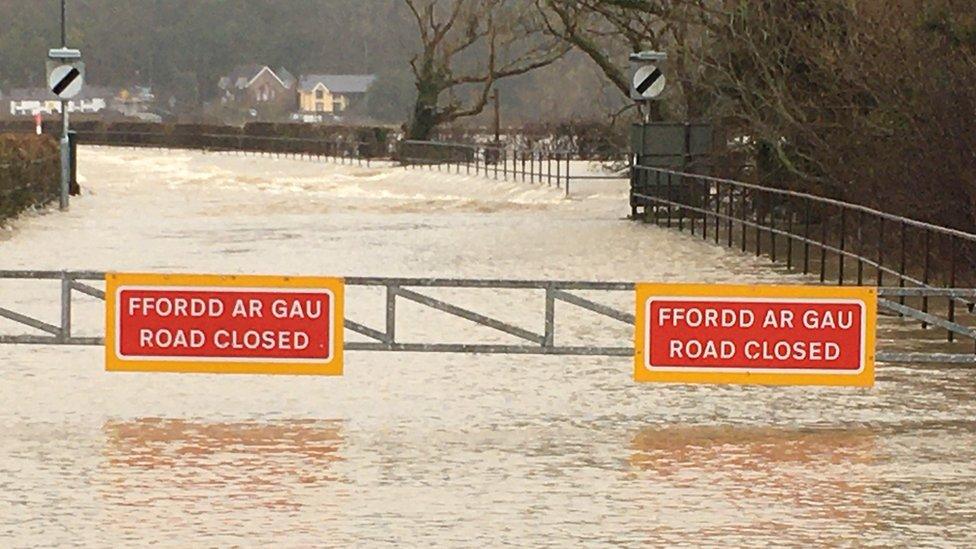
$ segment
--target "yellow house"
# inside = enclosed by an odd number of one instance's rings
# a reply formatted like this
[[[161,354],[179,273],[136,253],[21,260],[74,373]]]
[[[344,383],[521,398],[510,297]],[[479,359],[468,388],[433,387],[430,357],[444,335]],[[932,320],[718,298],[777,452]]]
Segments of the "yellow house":
[[[300,111],[307,113],[318,113],[337,114],[347,109],[351,102],[365,94],[369,87],[377,78],[373,75],[312,75],[300,76],[298,90]]]

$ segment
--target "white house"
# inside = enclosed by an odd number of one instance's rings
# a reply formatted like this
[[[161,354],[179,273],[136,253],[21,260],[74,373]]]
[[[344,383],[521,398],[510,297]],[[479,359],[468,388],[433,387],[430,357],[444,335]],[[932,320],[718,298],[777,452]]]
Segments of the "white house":
[[[46,88],[13,88],[8,95],[9,113],[14,116],[32,116],[36,114],[44,114],[48,115],[61,112],[61,100]],[[67,102],[68,113],[98,113],[106,108],[115,95],[111,88],[94,86],[85,86],[79,94]]]

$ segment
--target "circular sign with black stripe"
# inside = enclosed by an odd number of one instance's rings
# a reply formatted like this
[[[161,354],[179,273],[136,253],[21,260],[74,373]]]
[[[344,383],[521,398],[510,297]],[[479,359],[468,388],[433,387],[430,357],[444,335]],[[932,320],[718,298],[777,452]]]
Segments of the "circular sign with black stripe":
[[[660,68],[655,64],[640,66],[634,73],[632,83],[632,97],[636,99],[652,99],[657,97],[664,91],[666,79]]]
[[[74,97],[81,91],[84,81],[84,75],[83,66],[80,64],[64,64],[58,65],[51,69],[48,75],[48,85],[51,92],[62,99],[68,99]]]

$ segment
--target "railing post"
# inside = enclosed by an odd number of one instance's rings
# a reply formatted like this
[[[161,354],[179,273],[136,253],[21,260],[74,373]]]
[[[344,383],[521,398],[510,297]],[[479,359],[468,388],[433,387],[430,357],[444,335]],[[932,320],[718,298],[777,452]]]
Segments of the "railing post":
[[[396,286],[391,283],[386,285],[386,334],[387,344],[393,345],[396,341]]]
[[[672,207],[673,203],[672,196],[672,175],[669,171],[667,174],[667,220],[666,227],[671,229],[672,223]]]
[[[899,287],[903,288],[905,285],[906,257],[906,225],[905,221],[901,221],[901,236],[900,259],[899,282]],[[905,296],[900,296],[899,301],[902,306],[905,302]]]
[[[530,183],[535,183],[536,181],[535,175],[536,153],[533,149],[529,152],[530,156]]]
[[[71,278],[67,271],[62,271],[60,281],[61,285],[60,302],[61,300],[60,323],[60,332],[59,339],[62,343],[66,343],[71,337],[71,321],[72,317],[71,306]]]
[[[846,207],[840,206],[840,225],[839,260],[838,285],[843,286],[844,284],[844,271],[846,255],[845,256],[846,230]]]
[[[857,233],[857,255],[858,259],[857,268],[857,282],[858,286],[863,285],[863,274],[864,266],[862,258],[864,257],[863,232],[864,230],[864,214],[863,210],[859,210],[858,216]]]
[[[570,184],[570,162],[571,152],[567,151],[564,155],[566,160],[565,171],[565,175],[566,179],[565,186],[568,194],[568,188]]]
[[[776,238],[776,223],[775,225],[776,217],[777,194],[771,191],[768,203],[770,224],[769,230],[771,245],[770,247],[771,251],[771,260],[776,263],[777,259]]]
[[[557,188],[561,187],[561,168],[560,170],[561,165],[560,158],[558,155],[560,153],[556,153],[556,178]]]
[[[956,257],[957,253],[956,246],[956,238],[951,235],[948,236],[950,243],[950,269],[949,282],[948,286],[951,288],[955,288],[956,282]],[[948,318],[949,322],[955,322],[955,301],[953,297],[949,295],[948,302]],[[954,338],[954,334],[951,330],[947,330],[947,337],[949,342],[953,342]]]
[[[731,184],[728,185],[728,201],[726,207],[727,240],[728,244],[727,247],[731,248],[733,245],[733,214],[734,186]]]
[[[788,205],[786,209],[787,211],[787,251],[786,249],[787,257],[787,267],[789,271],[792,271],[793,265],[793,242],[794,238],[793,229],[793,223],[794,213],[792,209],[792,200],[786,200]]]
[[[552,154],[551,150],[547,150],[546,153],[547,177],[547,186],[551,186],[552,180]]]
[[[877,259],[876,285],[879,287],[883,287],[883,277],[884,273],[883,266],[885,239],[885,233],[884,229],[885,217],[878,217],[878,224]]]
[[[761,190],[754,205],[756,225],[755,228],[755,236],[756,240],[755,247],[755,252],[757,257],[761,256],[761,242],[762,228],[764,224],[765,215],[762,209],[767,200],[764,200],[765,194]]]
[[[549,283],[546,288],[545,293],[546,304],[545,315],[545,326],[543,347],[550,348],[554,346],[555,314],[555,298],[553,284]]]
[[[809,270],[810,234],[811,201],[809,198],[805,199],[804,240],[803,274],[808,274]]]
[[[714,197],[715,203],[714,217],[715,221],[714,243],[719,245],[721,221],[720,215],[721,201],[721,184],[716,181],[715,188],[715,193]]]
[[[747,251],[747,202],[745,189],[742,189],[740,196],[740,200],[741,220],[740,224],[741,234],[741,250],[743,253]]]
[[[931,232],[929,229],[925,229],[924,234],[924,248],[925,252],[923,272],[923,284],[927,287],[929,282],[930,272],[930,240]],[[922,299],[922,313],[928,313],[928,296],[924,295]],[[928,327],[927,323],[923,322],[922,325],[923,329]]]
[[[827,221],[826,212],[822,211],[820,220],[821,224],[820,257],[820,282],[824,283],[826,279],[826,253],[827,231]],[[825,206],[822,210],[826,210]]]

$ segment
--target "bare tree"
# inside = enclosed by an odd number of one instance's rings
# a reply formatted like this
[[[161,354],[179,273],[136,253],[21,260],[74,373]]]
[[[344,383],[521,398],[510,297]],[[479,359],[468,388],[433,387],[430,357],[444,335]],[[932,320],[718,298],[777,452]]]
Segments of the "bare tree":
[[[702,65],[700,59],[707,40],[708,30],[722,12],[718,5],[719,0],[536,0],[536,5],[548,33],[564,40],[589,57],[603,72],[609,81],[625,95],[629,94],[628,53],[647,49],[665,51],[669,54],[669,76],[680,91],[669,93],[682,117],[693,118],[703,117],[710,99],[700,85]],[[652,119],[664,118],[663,106],[659,101],[648,105]]]
[[[492,89],[497,81],[549,65],[564,55],[571,48],[562,41],[545,35],[535,9],[518,0],[404,0],[416,21],[422,49],[409,62],[415,78],[417,96],[407,135],[412,139],[428,139],[438,125],[478,114],[486,107]]]

